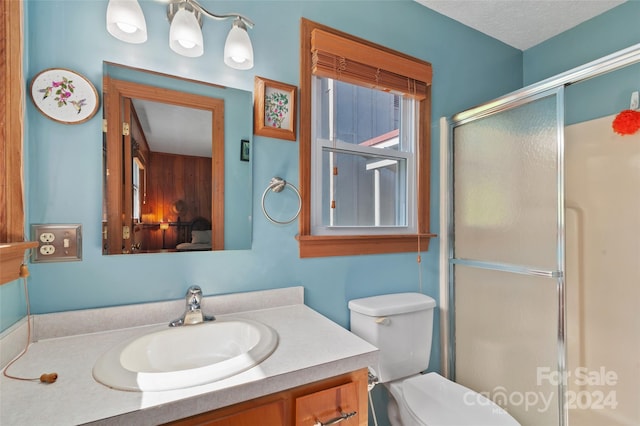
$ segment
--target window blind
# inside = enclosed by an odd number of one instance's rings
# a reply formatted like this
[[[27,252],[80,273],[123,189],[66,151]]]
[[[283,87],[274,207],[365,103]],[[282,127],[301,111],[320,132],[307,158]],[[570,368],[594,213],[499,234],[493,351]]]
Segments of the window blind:
[[[380,90],[398,93],[421,100],[426,98],[428,90],[432,77],[432,69],[429,63],[392,53],[374,46],[338,36],[319,29],[313,29],[311,37],[312,73],[317,76],[329,78]]]

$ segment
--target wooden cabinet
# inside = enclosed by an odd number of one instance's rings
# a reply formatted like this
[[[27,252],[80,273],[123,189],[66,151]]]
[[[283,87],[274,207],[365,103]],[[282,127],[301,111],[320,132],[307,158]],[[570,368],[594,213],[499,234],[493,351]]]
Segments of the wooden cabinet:
[[[366,368],[354,372],[334,377],[219,409],[172,422],[167,425],[182,426],[285,426],[314,426],[319,422],[326,423],[335,420],[342,419],[335,425],[344,426],[368,426],[367,387],[368,374]]]
[[[339,423],[345,426],[357,426],[360,414],[358,411],[358,393],[354,382],[350,382],[346,384],[329,388],[324,390],[296,398],[295,407],[295,426],[314,426],[319,422],[322,424],[335,424]]]

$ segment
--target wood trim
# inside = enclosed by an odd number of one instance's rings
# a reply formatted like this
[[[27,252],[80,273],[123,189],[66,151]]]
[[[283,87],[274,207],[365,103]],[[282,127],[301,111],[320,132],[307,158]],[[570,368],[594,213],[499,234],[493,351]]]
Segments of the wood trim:
[[[23,1],[2,1],[0,8],[0,75],[3,81],[3,95],[0,99],[0,240],[6,244],[0,244],[0,285],[17,280],[20,272],[20,266],[24,261],[25,251],[38,246],[37,242],[24,241],[25,225],[22,174],[23,176],[23,141],[24,91],[24,80],[22,63],[23,57]]]
[[[310,197],[311,193],[311,128],[312,76],[311,69],[312,65],[311,44],[311,31],[316,28],[316,24],[303,18],[301,21],[300,42],[300,115],[299,142],[299,190],[302,202],[301,209],[299,216],[299,236],[311,236],[311,201]]]
[[[122,174],[124,182],[121,188],[121,192],[123,207],[123,213],[124,221],[123,225],[129,227],[129,238],[123,242],[128,249],[134,241],[133,204],[133,172],[132,167],[125,167]],[[122,142],[123,164],[127,165],[131,165],[133,161],[132,150],[132,133],[133,129],[132,116],[132,103],[130,98],[125,98],[122,105],[123,111],[123,122],[129,125],[129,132],[122,137]]]
[[[0,42],[0,74],[3,80],[3,95],[0,101],[0,158],[2,162],[2,169],[0,173],[0,242],[19,242],[24,241],[24,218],[22,173],[23,155],[23,139],[24,89],[24,81],[22,63],[22,1],[3,1],[0,11],[2,15],[0,34],[3,38]]]
[[[427,89],[427,97],[419,103],[420,113],[420,120],[423,124],[420,129],[418,145],[417,185],[416,190],[418,197],[418,210],[417,225],[419,234],[430,234],[430,197],[431,149],[431,127],[430,123],[431,111],[431,85]],[[431,234],[434,238],[437,235]]]
[[[213,113],[213,120],[212,139],[213,143],[212,152],[212,205],[211,209],[212,215],[211,221],[212,225],[212,250],[224,250],[225,223],[224,219],[225,211],[225,186],[224,182],[225,176],[225,152],[224,117],[225,111],[223,99],[216,99],[216,107]]]
[[[410,252],[419,252],[428,250],[430,239],[437,236],[434,234],[421,234],[420,236],[413,234],[405,234],[403,235],[366,235],[344,236],[297,236],[299,244],[299,254],[300,258],[322,257],[355,255],[376,254]]]
[[[378,48],[387,53],[397,54],[399,58],[414,60],[418,63],[427,63],[398,52],[374,44],[309,20],[301,18],[300,59],[301,63],[300,80],[300,89],[299,187],[302,203],[299,219],[299,254],[300,258],[407,252],[419,252],[428,250],[429,240],[437,236],[429,232],[430,222],[430,149],[431,86],[427,86],[427,97],[420,101],[420,132],[418,136],[418,147],[417,184],[418,234],[400,235],[317,236],[311,234],[311,134],[312,104],[311,93],[312,69],[311,36],[314,30],[319,30],[362,43],[368,46]]]
[[[122,230],[123,220],[122,212],[123,207],[121,191],[123,186],[122,177],[123,152],[122,152],[120,108],[111,107],[121,104],[119,94],[114,90],[109,90],[111,82],[110,77],[104,77],[103,82],[104,92],[103,99],[104,115],[107,121],[106,134],[106,171],[105,169],[107,210],[106,240],[102,243],[106,245],[108,254],[117,254],[122,253]]]
[[[25,261],[25,251],[38,246],[38,243],[34,241],[28,241],[26,242],[21,242],[4,244],[0,245],[0,285],[14,281],[20,278],[20,267]]]

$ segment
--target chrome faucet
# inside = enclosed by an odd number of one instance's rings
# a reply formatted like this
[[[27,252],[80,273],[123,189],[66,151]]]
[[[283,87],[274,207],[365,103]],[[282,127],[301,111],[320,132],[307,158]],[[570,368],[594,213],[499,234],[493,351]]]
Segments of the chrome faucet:
[[[202,289],[198,286],[192,286],[188,288],[185,296],[186,306],[185,312],[183,316],[169,323],[169,327],[173,327],[187,325],[193,325],[208,321],[214,321],[216,317],[212,316],[204,315],[201,308],[202,298]]]

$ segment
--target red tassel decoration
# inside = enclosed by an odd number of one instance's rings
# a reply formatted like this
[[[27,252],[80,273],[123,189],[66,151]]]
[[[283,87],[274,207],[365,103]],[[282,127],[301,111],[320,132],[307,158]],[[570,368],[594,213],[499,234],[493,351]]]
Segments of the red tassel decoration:
[[[630,135],[636,133],[640,128],[640,111],[628,110],[624,110],[617,115],[612,124],[613,129],[615,133],[622,135]]]

